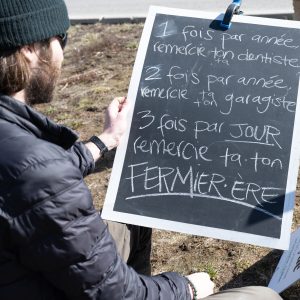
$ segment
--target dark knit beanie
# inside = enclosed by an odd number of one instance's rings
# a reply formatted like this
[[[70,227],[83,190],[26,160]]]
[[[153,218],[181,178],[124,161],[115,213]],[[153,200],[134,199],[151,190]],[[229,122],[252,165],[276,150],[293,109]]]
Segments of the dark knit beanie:
[[[0,0],[0,50],[7,50],[45,40],[49,38],[66,32],[70,25],[66,6],[63,0]]]

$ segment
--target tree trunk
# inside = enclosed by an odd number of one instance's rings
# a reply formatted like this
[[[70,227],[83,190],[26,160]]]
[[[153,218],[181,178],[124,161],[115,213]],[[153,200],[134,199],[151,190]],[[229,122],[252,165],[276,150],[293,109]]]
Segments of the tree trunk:
[[[300,20],[300,0],[293,0],[294,10],[294,19],[296,20]]]

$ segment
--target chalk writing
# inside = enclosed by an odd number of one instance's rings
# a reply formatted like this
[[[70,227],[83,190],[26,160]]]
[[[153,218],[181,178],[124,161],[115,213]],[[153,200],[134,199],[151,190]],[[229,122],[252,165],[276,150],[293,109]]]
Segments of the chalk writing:
[[[255,42],[265,44],[270,44],[280,46],[285,46],[283,47],[298,49],[300,45],[296,45],[293,39],[289,38],[286,38],[286,34],[282,34],[280,37],[276,36],[258,35],[256,35],[252,36],[251,40],[253,41],[257,41]]]
[[[224,175],[216,173],[207,173],[200,170],[196,170],[191,166],[186,170],[182,170],[178,167],[171,166],[165,167],[156,166],[149,167],[147,162],[143,162],[138,164],[129,165],[130,171],[130,177],[126,178],[130,183],[132,193],[134,193],[137,187],[141,192],[141,186],[144,193],[127,197],[127,199],[150,197],[162,194],[165,196],[171,196],[175,194],[180,194],[191,198],[198,197],[210,197],[225,201],[229,200],[224,196],[224,189],[230,190],[231,200],[238,204],[244,205],[245,202],[255,202],[261,206],[263,202],[272,203],[272,199],[278,196],[282,189],[275,187],[265,187],[252,182],[246,182],[241,180],[237,180],[228,185]],[[273,214],[264,209],[264,213],[271,215]],[[273,216],[279,219],[279,217]]]
[[[166,99],[166,100],[173,99],[180,99],[185,100],[183,99],[188,99],[187,94],[187,89],[179,89],[171,87],[165,88],[151,88],[148,86],[141,88],[141,96],[144,98],[151,98]]]
[[[299,270],[300,268],[300,256],[297,260],[296,264],[293,270],[293,272],[295,272]],[[299,252],[298,255],[300,254]]]
[[[151,80],[158,80],[162,79],[160,75],[160,70],[161,66],[151,66],[146,68],[146,74],[151,74],[145,77],[145,79],[146,81]]]
[[[208,30],[210,29],[204,30],[203,28],[201,29],[196,29],[196,27],[192,25],[188,25],[183,28],[182,32],[185,42],[190,38],[199,38],[200,40],[203,39],[207,41],[213,40],[214,30]]]
[[[227,115],[231,114],[234,106],[239,106],[243,105],[247,106],[250,105],[254,105],[258,113],[263,114],[267,112],[271,108],[279,108],[286,111],[291,112],[295,112],[296,102],[287,100],[285,96],[276,96],[267,95],[269,96],[253,95],[250,94],[246,95],[237,95],[232,93],[225,96],[225,101],[227,104],[226,109],[220,111],[222,114]],[[237,108],[240,109],[240,107]]]
[[[269,26],[242,24],[226,31],[219,30],[209,20],[158,14],[155,19],[140,74],[140,81],[136,88],[136,98],[131,129],[119,187],[120,196],[116,203],[117,209],[129,213],[136,213],[144,216],[164,218],[175,222],[179,219],[187,223],[239,231],[280,239],[284,208],[284,198],[290,162],[291,142],[293,138],[293,127],[296,110],[300,62],[299,47],[300,33],[296,30]]]

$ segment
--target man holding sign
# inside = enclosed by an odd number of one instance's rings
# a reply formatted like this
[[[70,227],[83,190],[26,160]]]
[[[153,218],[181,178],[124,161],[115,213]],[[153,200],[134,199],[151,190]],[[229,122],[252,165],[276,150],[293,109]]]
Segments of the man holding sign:
[[[30,107],[34,104],[50,102],[60,71],[63,59],[63,50],[66,44],[69,21],[65,4],[62,0],[0,0],[0,178],[0,299],[16,300],[25,297],[32,300],[45,299],[101,299],[105,300],[136,299],[160,300],[179,299],[200,299],[208,296],[209,300],[232,300],[236,299],[251,300],[275,300],[282,299],[270,289],[259,287],[252,287],[224,292],[211,296],[214,285],[206,273],[198,273],[185,277],[175,273],[165,273],[152,277],[138,274],[134,269],[128,267],[117,252],[115,244],[103,221],[93,205],[91,195],[82,178],[94,170],[95,161],[107,151],[117,146],[126,126],[126,119],[128,104],[125,98],[116,98],[108,108],[104,131],[100,136],[95,136],[86,144],[76,142],[78,136],[69,129],[54,123]],[[141,241],[130,241],[135,244]]]

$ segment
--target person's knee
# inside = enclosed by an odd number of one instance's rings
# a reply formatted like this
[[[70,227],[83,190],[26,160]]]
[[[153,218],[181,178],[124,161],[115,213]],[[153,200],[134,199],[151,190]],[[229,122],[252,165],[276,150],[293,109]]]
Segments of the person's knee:
[[[207,297],[206,300],[282,300],[282,298],[274,291],[266,287],[258,286],[247,286],[249,287],[244,287],[231,289],[220,291],[220,292]]]
[[[257,286],[252,286],[247,288],[251,291],[249,291],[249,294],[251,294],[251,299],[260,300],[267,300],[265,299],[272,300],[282,300],[278,293],[267,287]]]
[[[140,274],[151,276],[151,264],[150,260],[151,248],[151,238],[152,230],[149,228],[139,226],[127,225],[131,233],[131,252],[127,263],[132,267]]]
[[[152,246],[151,245],[152,233],[152,229],[150,228],[145,227],[141,227],[140,229],[141,241],[144,244]]]

